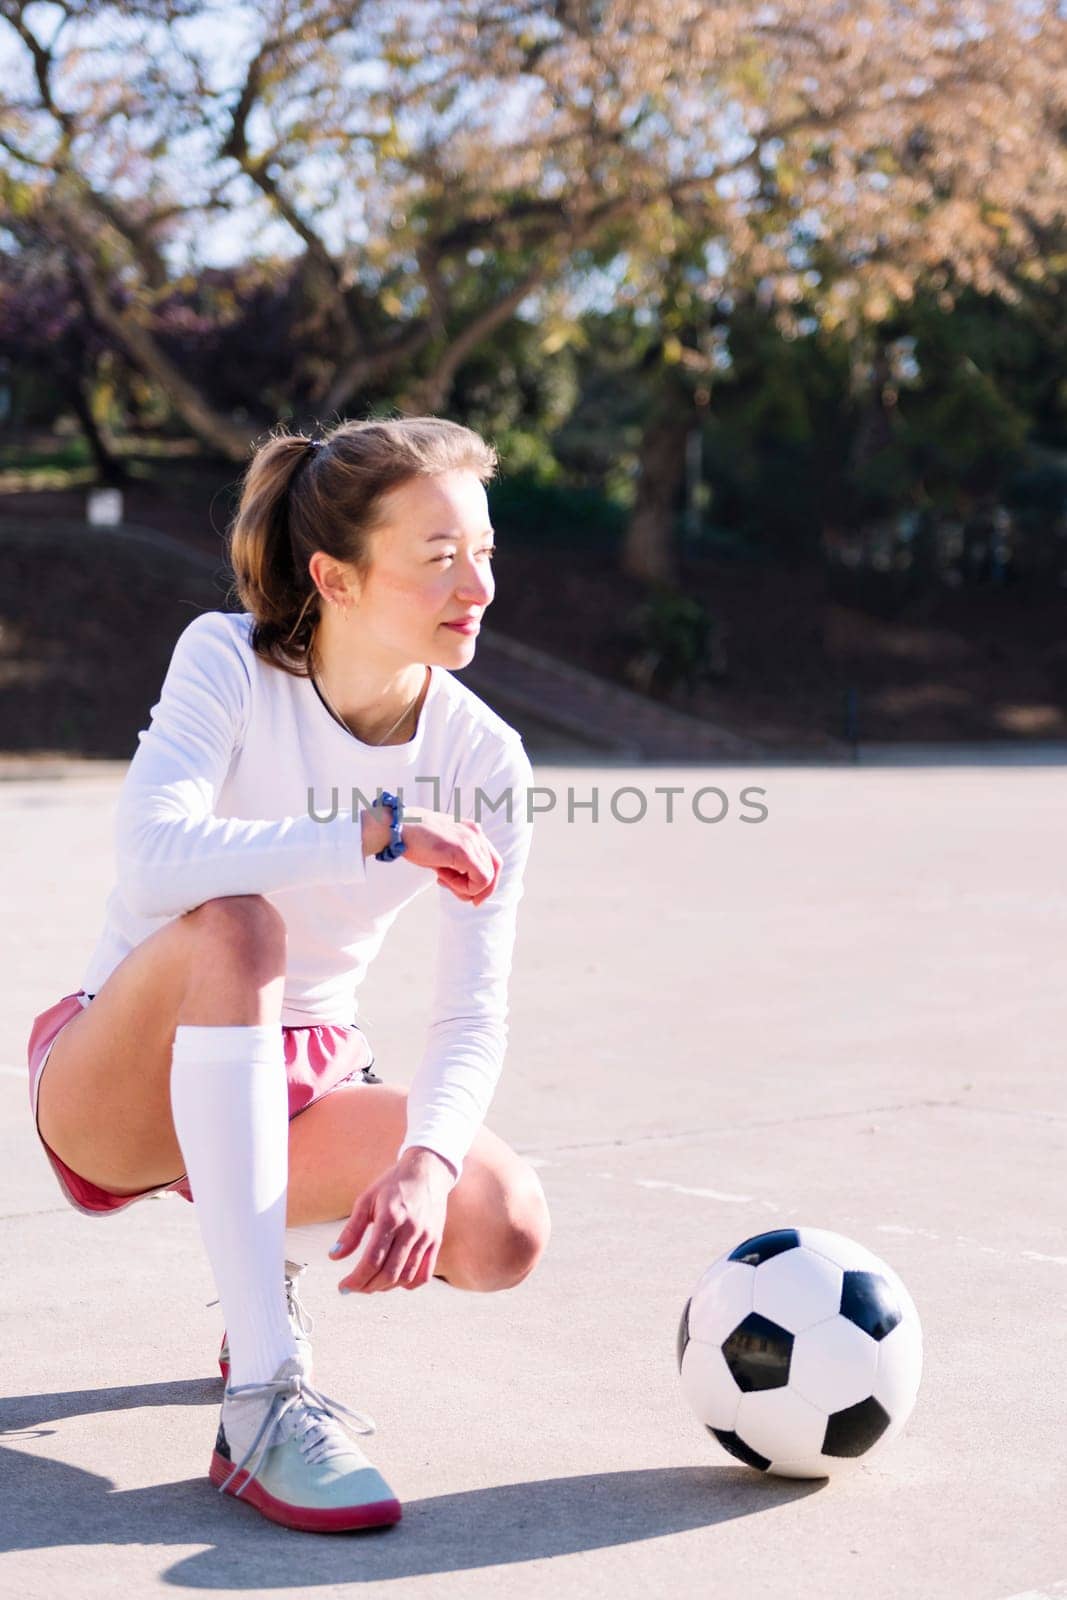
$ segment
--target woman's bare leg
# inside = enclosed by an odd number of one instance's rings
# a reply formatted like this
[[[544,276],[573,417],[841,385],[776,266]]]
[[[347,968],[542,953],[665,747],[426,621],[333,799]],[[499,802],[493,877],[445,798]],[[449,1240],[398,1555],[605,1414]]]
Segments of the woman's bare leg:
[[[184,1162],[172,1119],[170,1081],[174,1035],[179,1024],[216,1026],[279,1023],[284,984],[286,945],[284,920],[267,899],[252,895],[212,899],[163,927],[136,947],[110,975],[88,1007],[65,1026],[54,1044],[39,1084],[38,1121],[44,1139],[59,1158],[86,1179],[116,1194],[133,1194],[170,1183],[183,1174]]]

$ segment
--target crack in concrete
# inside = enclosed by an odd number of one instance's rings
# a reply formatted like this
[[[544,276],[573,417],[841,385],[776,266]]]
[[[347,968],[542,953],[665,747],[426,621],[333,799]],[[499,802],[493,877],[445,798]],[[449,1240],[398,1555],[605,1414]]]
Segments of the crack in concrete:
[[[727,1123],[668,1132],[661,1132],[627,1138],[587,1141],[559,1144],[516,1145],[516,1150],[523,1155],[555,1154],[601,1150],[622,1150],[647,1145],[678,1143],[692,1139],[830,1120],[866,1117],[920,1109],[945,1109],[1001,1116],[1026,1121],[1064,1122],[1067,1116],[1056,1112],[981,1105],[957,1099],[950,1100],[922,1098],[912,1101],[807,1114],[739,1123]]]
[[[625,1149],[647,1144],[673,1143],[712,1135],[736,1133],[767,1128],[795,1125],[815,1121],[862,1117],[926,1107],[956,1109],[961,1108],[961,1102],[924,1099],[896,1104],[848,1109],[741,1123],[725,1124],[635,1136],[631,1138],[588,1141],[552,1145],[542,1144],[515,1147],[521,1154],[578,1152],[602,1149]]]

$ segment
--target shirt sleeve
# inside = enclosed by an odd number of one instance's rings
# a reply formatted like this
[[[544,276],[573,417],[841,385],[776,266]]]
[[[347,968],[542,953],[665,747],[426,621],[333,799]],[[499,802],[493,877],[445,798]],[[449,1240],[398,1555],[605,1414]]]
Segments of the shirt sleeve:
[[[502,1068],[508,1037],[508,983],[511,971],[518,907],[524,892],[524,875],[532,839],[532,822],[528,816],[527,790],[533,783],[532,767],[517,734],[488,776],[460,794],[460,816],[478,822],[502,858],[496,889],[479,907],[460,900],[443,886],[438,888],[439,916],[434,995],[425,1049],[408,1091],[406,1135],[396,1156],[415,1146],[426,1146],[448,1161],[457,1181],[466,1155],[490,1104]]]
[[[273,821],[217,817],[213,809],[236,751],[240,748],[252,706],[252,682],[232,629],[223,612],[207,612],[194,619],[178,638],[160,693],[123,781],[116,810],[115,841],[119,891],[135,913],[148,917],[177,916],[215,897],[269,892],[323,882],[365,882],[366,872],[360,829],[345,813],[320,822],[312,814]]]

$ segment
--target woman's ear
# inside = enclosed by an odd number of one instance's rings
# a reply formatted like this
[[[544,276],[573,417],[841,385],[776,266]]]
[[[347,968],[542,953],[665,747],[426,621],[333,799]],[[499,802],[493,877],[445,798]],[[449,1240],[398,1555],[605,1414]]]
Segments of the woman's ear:
[[[310,576],[318,589],[324,605],[337,608],[344,615],[358,599],[358,582],[346,567],[323,551],[315,551],[310,559],[308,568]]]

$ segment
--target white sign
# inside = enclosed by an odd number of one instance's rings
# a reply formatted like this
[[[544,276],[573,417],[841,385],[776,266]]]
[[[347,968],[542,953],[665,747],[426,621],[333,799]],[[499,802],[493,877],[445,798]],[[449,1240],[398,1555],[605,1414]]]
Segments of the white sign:
[[[90,525],[111,526],[121,524],[123,519],[123,498],[121,490],[110,488],[98,488],[88,491],[87,516]]]

